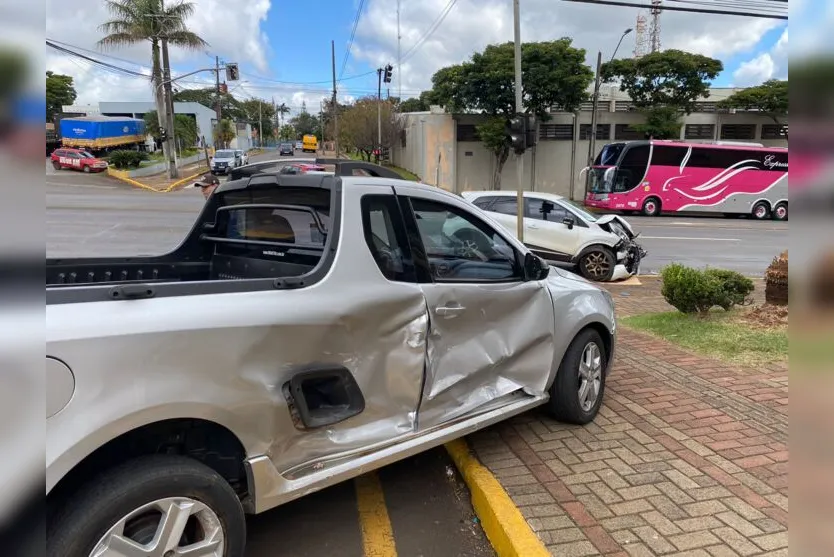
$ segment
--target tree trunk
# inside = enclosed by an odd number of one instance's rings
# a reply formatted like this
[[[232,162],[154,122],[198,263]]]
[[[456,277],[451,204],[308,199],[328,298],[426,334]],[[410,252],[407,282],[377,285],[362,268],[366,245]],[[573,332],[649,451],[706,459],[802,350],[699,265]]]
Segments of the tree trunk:
[[[509,148],[505,146],[499,152],[495,153],[495,160],[496,164],[494,165],[491,188],[494,192],[501,189],[501,179],[504,166],[509,156]]]
[[[167,39],[162,38],[162,66],[163,84],[165,112],[165,125],[168,137],[168,151],[167,155],[168,167],[168,175],[169,179],[174,179],[178,177],[178,170],[176,164],[176,138],[174,122],[173,96],[172,89],[170,68]]]

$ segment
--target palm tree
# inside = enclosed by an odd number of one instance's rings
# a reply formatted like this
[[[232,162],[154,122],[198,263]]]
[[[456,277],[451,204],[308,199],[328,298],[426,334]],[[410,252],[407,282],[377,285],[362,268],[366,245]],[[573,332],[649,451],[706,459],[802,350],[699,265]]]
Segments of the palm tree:
[[[98,27],[105,35],[97,44],[103,49],[130,46],[147,41],[151,43],[151,81],[159,115],[166,113],[162,94],[163,74],[169,75],[170,71],[166,60],[162,60],[161,48],[164,44],[192,49],[203,49],[208,45],[202,38],[187,29],[185,22],[195,12],[195,4],[183,1],[165,7],[163,0],[104,0],[112,18]]]
[[[283,123],[284,115],[289,113],[290,109],[285,103],[281,103],[276,109],[276,111],[280,114],[281,122],[281,126],[283,126]]]

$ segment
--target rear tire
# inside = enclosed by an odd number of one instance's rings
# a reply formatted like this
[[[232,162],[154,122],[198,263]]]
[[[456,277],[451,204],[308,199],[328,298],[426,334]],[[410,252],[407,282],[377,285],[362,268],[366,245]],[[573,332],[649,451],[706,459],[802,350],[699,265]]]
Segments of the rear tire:
[[[590,328],[582,331],[576,336],[565,353],[550,391],[551,398],[548,403],[548,408],[553,417],[562,422],[577,425],[584,425],[593,421],[598,413],[603,400],[607,372],[608,358],[602,338],[598,332]],[[591,389],[583,393],[583,388]]]
[[[155,455],[136,459],[105,472],[72,494],[50,522],[47,531],[47,557],[86,557],[108,545],[115,550],[113,538],[104,537],[117,525],[124,523],[122,536],[140,544],[151,544],[159,529],[161,518],[160,509],[168,508],[170,513],[177,511],[189,513],[179,547],[202,542],[210,543],[209,532],[215,533],[214,540],[222,536],[223,550],[222,557],[243,557],[246,539],[246,528],[243,510],[239,499],[227,481],[209,467],[188,457]]]
[[[770,218],[771,214],[769,205],[765,201],[760,201],[753,206],[751,213],[753,218],[757,220],[765,220]]]
[[[642,211],[643,215],[648,216],[657,216],[661,214],[662,208],[661,201],[656,197],[648,197],[644,202],[642,207]]]
[[[784,202],[777,204],[773,211],[772,218],[778,221],[784,221],[788,220],[788,204]]]
[[[588,280],[604,282],[610,280],[614,273],[616,263],[614,254],[607,248],[599,246],[591,248],[589,251],[582,255],[579,261],[579,269],[582,276]]]
[[[54,169],[59,171],[60,169],[61,171],[62,167],[59,162],[53,161],[52,164]]]

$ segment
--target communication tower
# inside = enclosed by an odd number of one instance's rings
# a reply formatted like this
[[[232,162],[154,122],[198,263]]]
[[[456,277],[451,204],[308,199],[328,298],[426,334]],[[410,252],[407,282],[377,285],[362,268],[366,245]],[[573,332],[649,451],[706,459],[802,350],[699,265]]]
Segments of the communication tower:
[[[662,0],[652,0],[651,4],[652,6],[650,11],[652,18],[650,32],[650,51],[655,52],[659,51],[661,47],[661,27],[660,23],[661,5]]]
[[[635,29],[635,46],[633,54],[635,59],[646,55],[649,51],[649,46],[647,36],[647,19],[644,12],[640,11],[637,15]]]

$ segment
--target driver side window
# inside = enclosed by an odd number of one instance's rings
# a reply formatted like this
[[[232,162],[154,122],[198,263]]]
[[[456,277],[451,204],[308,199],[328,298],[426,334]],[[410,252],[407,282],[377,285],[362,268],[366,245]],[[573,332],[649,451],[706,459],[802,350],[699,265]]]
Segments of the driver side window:
[[[410,198],[420,236],[425,249],[433,280],[447,282],[502,282],[522,280],[522,275],[514,248],[489,226],[467,212],[446,204],[417,198]]]

